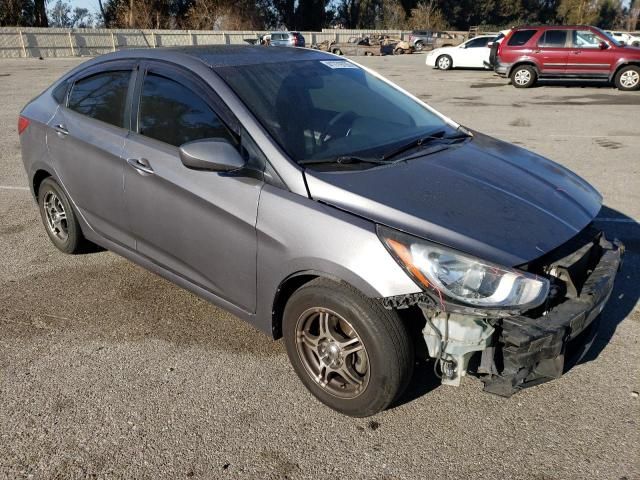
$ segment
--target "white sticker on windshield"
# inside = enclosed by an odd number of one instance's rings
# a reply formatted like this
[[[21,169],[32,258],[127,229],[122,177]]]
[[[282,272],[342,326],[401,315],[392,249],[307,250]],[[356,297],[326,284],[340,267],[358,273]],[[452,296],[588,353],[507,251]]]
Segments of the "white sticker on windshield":
[[[334,61],[321,61],[320,63],[324,64],[330,68],[334,69],[351,68],[355,69],[359,68],[355,65],[347,61],[343,60],[338,60]]]

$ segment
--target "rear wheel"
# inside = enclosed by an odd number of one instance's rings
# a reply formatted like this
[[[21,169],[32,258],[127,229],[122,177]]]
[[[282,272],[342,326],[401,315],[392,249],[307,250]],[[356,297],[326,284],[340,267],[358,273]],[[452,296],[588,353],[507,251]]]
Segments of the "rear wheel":
[[[367,51],[366,53],[365,51],[365,56],[371,56],[375,55],[371,52]]]
[[[421,41],[417,41],[414,46],[417,52],[418,51],[422,51],[424,48],[424,43]]]
[[[339,49],[335,49],[331,52],[337,55],[342,55],[342,51]]]
[[[72,208],[68,197],[56,181],[51,178],[46,178],[40,185],[38,189],[38,202],[42,220],[48,235],[54,245],[63,252],[71,254],[76,253],[80,253],[88,244],[82,233],[76,216]]]
[[[452,58],[448,55],[440,55],[436,60],[436,64],[439,69],[444,70],[450,70],[452,67]]]
[[[283,322],[283,333],[289,359],[302,382],[322,403],[344,414],[356,417],[370,416],[384,409],[402,393],[411,378],[414,358],[413,345],[405,328],[396,312],[386,309],[376,300],[368,298],[351,287],[324,279],[317,279],[307,284],[294,293],[286,305]]]
[[[514,87],[519,88],[529,88],[533,86],[536,82],[537,78],[537,74],[535,69],[531,66],[527,65],[523,65],[515,68],[511,73],[511,81]]]
[[[632,91],[640,89],[640,67],[632,65],[621,68],[617,73],[615,77],[615,85],[619,90],[628,91]]]

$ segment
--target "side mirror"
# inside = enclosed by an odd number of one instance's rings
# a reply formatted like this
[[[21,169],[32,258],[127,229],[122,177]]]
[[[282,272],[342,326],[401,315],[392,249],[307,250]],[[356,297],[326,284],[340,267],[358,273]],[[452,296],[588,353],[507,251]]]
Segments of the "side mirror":
[[[604,50],[608,48],[608,44],[605,42],[603,41],[599,43],[599,48],[602,50]]]
[[[228,140],[217,138],[189,142],[184,144],[179,148],[179,152],[182,163],[188,168],[199,170],[215,171],[220,172],[227,172],[242,169],[245,165],[245,161],[235,147]]]

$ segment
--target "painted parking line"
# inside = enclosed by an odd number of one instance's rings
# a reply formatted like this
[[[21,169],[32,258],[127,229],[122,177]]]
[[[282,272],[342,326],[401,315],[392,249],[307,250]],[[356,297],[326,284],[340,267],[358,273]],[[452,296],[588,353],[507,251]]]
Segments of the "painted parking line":
[[[28,191],[30,190],[29,187],[19,186],[6,186],[0,185],[0,190],[13,190],[24,191]]]

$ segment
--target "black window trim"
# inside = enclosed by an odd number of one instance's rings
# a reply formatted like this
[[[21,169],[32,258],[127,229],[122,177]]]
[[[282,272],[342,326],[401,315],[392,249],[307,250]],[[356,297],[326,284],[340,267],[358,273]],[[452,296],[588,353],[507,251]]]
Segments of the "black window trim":
[[[138,62],[133,59],[128,60],[116,60],[104,62],[89,67],[73,75],[66,80],[68,84],[64,100],[60,105],[74,114],[81,115],[91,121],[96,121],[103,125],[121,130],[130,131],[131,127],[130,119],[131,117],[131,107],[132,99],[137,78]],[[125,110],[123,114],[124,126],[119,126],[88,116],[69,108],[68,104],[70,95],[76,83],[80,81],[102,73],[117,71],[127,71],[131,71],[125,104]]]

